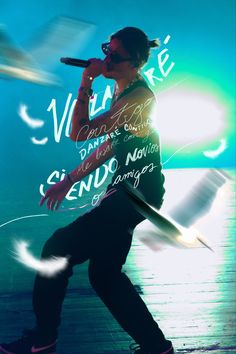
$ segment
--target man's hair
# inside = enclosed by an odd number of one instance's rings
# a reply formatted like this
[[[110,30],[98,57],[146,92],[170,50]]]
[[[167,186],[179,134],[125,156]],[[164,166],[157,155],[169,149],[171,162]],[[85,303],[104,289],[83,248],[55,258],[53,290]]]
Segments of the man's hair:
[[[150,53],[150,48],[159,47],[160,43],[159,40],[149,40],[146,34],[141,30],[135,27],[126,27],[122,29],[111,35],[110,40],[115,38],[121,41],[125,50],[129,53],[130,57],[133,59],[133,63],[135,67],[140,67],[144,65],[147,61],[149,57]]]

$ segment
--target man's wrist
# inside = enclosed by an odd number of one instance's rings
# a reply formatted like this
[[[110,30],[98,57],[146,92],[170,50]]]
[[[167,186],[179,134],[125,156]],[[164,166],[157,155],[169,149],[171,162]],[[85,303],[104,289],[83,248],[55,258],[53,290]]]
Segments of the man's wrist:
[[[93,96],[93,91],[91,87],[80,86],[79,91],[78,89],[78,94],[79,96],[82,92],[83,97],[84,96],[90,97],[89,98]]]
[[[91,88],[94,78],[92,76],[85,74],[87,75],[83,75],[82,79],[81,86],[88,88]]]

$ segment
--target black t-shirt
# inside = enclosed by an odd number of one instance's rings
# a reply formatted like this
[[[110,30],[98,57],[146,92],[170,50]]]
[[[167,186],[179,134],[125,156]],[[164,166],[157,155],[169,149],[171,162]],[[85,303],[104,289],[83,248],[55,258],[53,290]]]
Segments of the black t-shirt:
[[[147,203],[159,208],[162,202],[165,190],[163,186],[164,182],[164,178],[162,171],[159,136],[156,130],[152,129],[148,135],[143,137],[138,137],[131,132],[135,130],[138,131],[141,127],[142,124],[148,124],[144,122],[139,125],[126,124],[121,128],[119,128],[119,135],[112,139],[117,141],[113,146],[113,150],[118,163],[117,169],[112,179],[111,186],[116,188],[128,182],[140,193],[142,194]],[[140,86],[144,87],[151,91],[146,83],[142,78],[123,91],[117,100],[123,97],[135,89]]]

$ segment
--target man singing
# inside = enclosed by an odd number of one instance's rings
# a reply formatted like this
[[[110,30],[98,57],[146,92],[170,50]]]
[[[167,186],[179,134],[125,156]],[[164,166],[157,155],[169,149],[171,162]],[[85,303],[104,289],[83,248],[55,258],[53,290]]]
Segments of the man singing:
[[[146,202],[159,209],[162,205],[164,192],[159,139],[158,135],[151,125],[151,115],[155,101],[154,95],[138,71],[149,60],[150,48],[159,46],[157,41],[149,41],[145,33],[138,28],[127,27],[110,36],[110,42],[102,44],[102,50],[106,56],[104,60],[90,58],[90,65],[84,70],[73,115],[70,138],[74,141],[81,142],[105,135],[110,136],[83,163],[68,174],[65,179],[52,186],[41,200],[41,206],[45,201],[48,209],[56,210],[74,183],[78,182],[112,157],[116,159],[116,171],[110,184],[107,189],[107,197],[96,207],[70,224],[56,231],[43,247],[42,260],[54,256],[64,257],[69,256],[69,263],[66,269],[50,279],[37,273],[33,293],[33,307],[36,318],[36,328],[20,339],[9,344],[1,344],[0,349],[1,353],[22,354],[34,353],[41,354],[55,354],[58,330],[61,319],[61,310],[67,287],[74,266],[89,260],[89,277],[91,285],[120,325],[137,342],[129,348],[137,354],[174,354],[171,341],[167,340],[129,279],[121,270],[131,246],[133,230],[144,218],[134,207],[127,190],[139,193]],[[89,101],[92,94],[92,82],[100,75],[116,81],[115,88],[110,109],[93,119],[89,119]]]

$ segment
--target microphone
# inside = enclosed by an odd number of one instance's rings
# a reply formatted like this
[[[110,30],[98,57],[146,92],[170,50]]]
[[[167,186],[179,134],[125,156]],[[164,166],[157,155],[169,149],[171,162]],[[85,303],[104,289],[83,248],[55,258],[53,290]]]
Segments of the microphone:
[[[62,57],[61,59],[60,57],[60,62],[61,62],[65,64],[79,67],[84,68],[88,67],[90,65],[90,61],[86,60],[72,58],[66,57]]]

